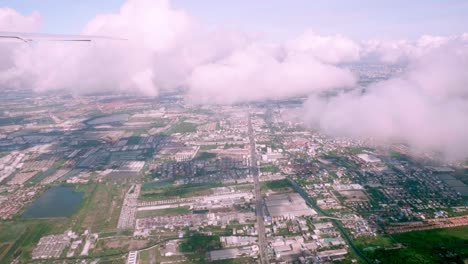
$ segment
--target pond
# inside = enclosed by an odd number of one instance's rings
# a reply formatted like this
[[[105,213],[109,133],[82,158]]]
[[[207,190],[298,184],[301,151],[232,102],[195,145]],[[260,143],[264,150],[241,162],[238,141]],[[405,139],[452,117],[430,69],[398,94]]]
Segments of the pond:
[[[76,192],[73,187],[59,186],[51,188],[46,191],[35,201],[29,206],[22,216],[24,218],[43,218],[66,217],[72,215],[78,208],[83,198],[84,194],[83,192]]]

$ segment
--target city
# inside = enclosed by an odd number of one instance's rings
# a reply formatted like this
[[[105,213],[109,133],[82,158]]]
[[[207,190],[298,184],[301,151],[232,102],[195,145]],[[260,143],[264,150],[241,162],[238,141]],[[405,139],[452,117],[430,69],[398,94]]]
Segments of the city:
[[[6,230],[2,243],[2,258],[21,262],[30,256],[36,262],[43,260],[83,261],[93,263],[99,260],[119,260],[129,263],[159,263],[236,260],[242,263],[280,263],[284,262],[325,263],[332,261],[371,263],[370,259],[384,257],[380,251],[403,246],[396,236],[415,230],[429,230],[446,227],[468,228],[468,210],[466,203],[468,188],[463,172],[468,166],[461,164],[445,164],[421,154],[413,154],[403,145],[376,146],[369,142],[343,138],[332,138],[309,129],[298,121],[288,119],[288,112],[296,110],[298,104],[271,102],[230,106],[206,106],[188,105],[176,94],[156,99],[121,96],[50,97],[44,100],[21,98],[3,103],[1,151],[2,185],[1,205],[2,233]]]

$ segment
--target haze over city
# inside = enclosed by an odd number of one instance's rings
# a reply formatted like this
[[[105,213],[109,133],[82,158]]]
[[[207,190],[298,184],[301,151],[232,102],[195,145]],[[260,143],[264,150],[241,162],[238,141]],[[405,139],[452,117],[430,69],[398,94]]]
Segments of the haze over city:
[[[2,53],[6,59],[2,60],[1,84],[8,87],[27,87],[37,91],[65,89],[77,94],[86,94],[104,91],[125,91],[136,94],[157,96],[161,89],[185,89],[187,98],[192,102],[205,104],[246,102],[268,99],[282,99],[297,96],[310,96],[304,111],[318,108],[308,103],[318,100],[319,112],[310,113],[308,121],[333,134],[347,133],[356,136],[368,136],[386,140],[400,140],[419,148],[439,151],[452,157],[467,157],[468,143],[466,121],[467,106],[466,47],[468,36],[461,30],[455,34],[449,26],[444,31],[452,34],[433,36],[417,17],[412,21],[422,34],[418,38],[404,38],[408,35],[415,35],[401,27],[403,39],[375,38],[354,40],[346,36],[346,31],[324,34],[316,33],[323,30],[323,24],[315,31],[304,23],[302,32],[298,32],[298,26],[291,26],[297,34],[275,42],[254,25],[251,32],[243,26],[212,24],[206,25],[180,3],[176,7],[168,1],[127,1],[119,8],[110,8],[84,22],[80,33],[88,35],[101,35],[128,38],[125,42],[105,41],[91,44],[38,43],[33,46],[3,43]],[[358,77],[341,64],[358,63],[362,61],[404,66],[407,71],[368,88],[365,94],[356,96],[349,92],[326,102],[316,96],[322,92],[345,88],[359,90]],[[41,25],[49,20],[37,11],[24,15],[11,8],[2,8],[0,24],[1,31],[41,32]],[[463,2],[451,1],[446,6],[455,6],[468,9]],[[375,21],[386,26],[389,22],[385,17]],[[288,9],[299,9],[303,2],[299,2]],[[246,3],[239,3],[238,8],[250,8]],[[366,122],[347,122],[362,117]],[[383,33],[374,32],[370,25],[368,30],[377,36]],[[435,3],[427,3],[431,7],[434,14]],[[382,13],[394,11],[378,9]],[[238,18],[237,24],[242,24],[242,18]],[[272,16],[282,17],[275,11]],[[330,23],[339,27],[338,22]],[[272,3],[273,8],[280,3]],[[366,29],[354,29],[358,32]]]
[[[143,263],[204,262],[232,259],[245,263],[325,263],[339,261],[346,263],[390,263],[385,250],[392,249],[396,257],[412,263],[463,263],[468,257],[466,250],[455,250],[454,258],[440,247],[437,256],[411,244],[405,234],[412,231],[445,230],[456,241],[466,243],[468,176],[468,2],[456,0],[442,1],[254,1],[111,0],[99,1],[6,1],[0,3],[0,137],[0,219],[0,260],[16,263],[47,260]],[[52,205],[70,209],[69,214],[48,214],[46,203],[70,191],[79,206]],[[2,227],[12,223],[25,234],[43,225],[49,226],[27,244],[8,237],[10,231]],[[99,199],[109,211],[109,218],[99,214]],[[297,206],[283,213],[289,202]],[[117,243],[102,240],[107,234]],[[201,241],[207,242],[202,249],[195,246]],[[51,243],[60,245],[49,251]],[[97,190],[110,196],[96,194]]]

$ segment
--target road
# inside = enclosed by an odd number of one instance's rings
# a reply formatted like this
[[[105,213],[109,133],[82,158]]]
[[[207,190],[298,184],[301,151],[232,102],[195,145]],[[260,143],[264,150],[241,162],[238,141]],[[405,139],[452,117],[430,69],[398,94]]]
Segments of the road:
[[[317,216],[319,217],[314,217],[314,219],[329,219],[341,221],[357,221],[359,220],[353,219],[347,219],[334,217],[326,216]]]
[[[61,260],[82,260],[100,258],[101,260],[104,258],[114,257],[118,257],[118,259],[122,259],[122,257],[130,253],[130,251],[126,251],[122,252],[119,252],[100,255],[75,256],[75,257],[68,258],[64,257],[49,259],[50,260],[58,261]],[[174,237],[170,238],[161,240],[143,248],[136,250],[139,254],[142,251],[146,250],[151,249],[164,243],[175,239]],[[29,263],[42,263],[45,261],[42,259],[33,259],[28,262]],[[129,236],[129,241],[131,238],[131,236]]]
[[[251,153],[250,166],[254,182],[255,195],[256,203],[255,201],[256,209],[257,220],[258,232],[258,241],[260,256],[261,263],[264,264],[268,263],[266,238],[264,220],[263,199],[261,193],[261,188],[259,180],[259,170],[257,162],[257,155],[255,147],[255,142],[253,128],[250,114],[249,113],[248,122],[248,127],[249,141]]]

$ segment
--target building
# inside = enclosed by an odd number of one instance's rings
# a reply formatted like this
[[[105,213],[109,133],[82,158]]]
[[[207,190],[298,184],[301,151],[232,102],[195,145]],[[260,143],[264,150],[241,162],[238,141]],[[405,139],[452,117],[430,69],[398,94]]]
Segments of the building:
[[[137,264],[138,262],[138,251],[130,251],[127,260],[127,264]]]
[[[118,169],[112,170],[109,175],[112,177],[117,178],[126,178],[137,177],[141,175],[141,171],[143,170],[145,163],[144,161],[126,161],[128,162],[124,162],[120,165]]]
[[[197,154],[200,148],[199,146],[195,146],[197,147],[183,148],[176,153],[175,156],[176,161],[179,162],[192,160]]]
[[[230,259],[236,258],[242,256],[254,256],[258,254],[258,248],[257,244],[252,246],[246,246],[242,247],[225,249],[219,250],[210,251],[208,254],[209,260],[212,261]]]
[[[32,259],[43,259],[56,258],[60,257],[64,249],[70,244],[71,239],[66,233],[61,235],[55,235],[45,236],[40,239],[38,243],[34,249],[32,253]]]
[[[317,257],[322,261],[333,261],[340,260],[344,259],[347,253],[347,250],[345,249],[339,249],[335,250],[331,250],[323,251],[317,253]]]
[[[377,163],[381,162],[381,160],[374,156],[366,153],[362,153],[357,155],[359,159],[360,159],[366,163]]]
[[[209,259],[212,261],[220,260],[231,259],[238,257],[240,254],[240,250],[237,248],[233,248],[229,249],[226,249],[210,251],[209,254]]]
[[[313,216],[317,214],[316,211],[309,207],[307,205],[303,198],[297,193],[285,193],[283,194],[274,194],[269,196],[265,199],[265,203],[269,214],[273,220],[289,219],[293,219],[300,216]]]
[[[178,254],[178,250],[177,250],[179,245],[179,241],[177,240],[172,240],[165,243],[165,246],[163,250],[161,250],[161,254],[167,257],[169,256],[173,256]]]
[[[256,237],[248,236],[221,236],[220,239],[223,246],[228,247],[245,246],[250,245],[256,242],[257,238]]]

